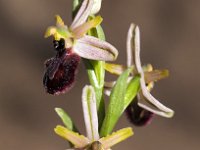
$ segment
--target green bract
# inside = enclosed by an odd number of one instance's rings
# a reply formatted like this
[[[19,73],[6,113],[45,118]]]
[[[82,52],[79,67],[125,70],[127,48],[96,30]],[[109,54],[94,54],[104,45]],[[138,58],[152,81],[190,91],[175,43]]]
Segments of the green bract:
[[[104,136],[111,133],[116,123],[121,115],[128,105],[133,99],[136,95],[138,91],[139,87],[139,82],[138,77],[133,80],[128,84],[128,77],[132,70],[132,68],[128,69],[118,78],[118,79],[112,90],[111,89],[110,99],[107,112],[101,129],[101,136]]]

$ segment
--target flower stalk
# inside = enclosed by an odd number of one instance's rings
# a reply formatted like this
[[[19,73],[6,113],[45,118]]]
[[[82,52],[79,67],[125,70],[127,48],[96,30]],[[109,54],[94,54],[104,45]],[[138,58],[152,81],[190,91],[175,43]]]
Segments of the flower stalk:
[[[109,150],[115,145],[125,140],[134,134],[131,127],[127,127],[113,132],[119,119],[126,110],[127,114],[132,116],[132,122],[136,125],[142,125],[149,121],[149,115],[154,114],[169,118],[173,116],[174,112],[162,104],[150,94],[155,82],[168,76],[168,70],[154,70],[152,65],[141,66],[140,57],[140,38],[139,27],[133,24],[132,23],[129,29],[127,39],[127,62],[126,66],[119,64],[111,63],[107,61],[115,61],[118,56],[118,50],[112,45],[106,41],[105,35],[101,25],[103,18],[97,14],[101,7],[101,0],[73,0],[73,20],[70,26],[67,26],[59,15],[56,15],[56,25],[48,27],[45,34],[45,38],[52,36],[56,55],[45,62],[45,72],[43,82],[46,92],[50,94],[57,95],[65,93],[69,91],[73,87],[77,71],[77,68],[81,59],[83,60],[88,76],[91,85],[87,85],[83,88],[81,100],[83,111],[84,122],[86,130],[86,136],[79,132],[77,127],[69,115],[61,108],[54,108],[64,125],[57,125],[54,130],[56,134],[60,136],[69,142],[71,147],[69,150]],[[105,82],[105,71],[119,76],[117,81]],[[104,94],[108,96],[108,105],[105,105],[104,100]],[[147,103],[142,103],[144,101]]]

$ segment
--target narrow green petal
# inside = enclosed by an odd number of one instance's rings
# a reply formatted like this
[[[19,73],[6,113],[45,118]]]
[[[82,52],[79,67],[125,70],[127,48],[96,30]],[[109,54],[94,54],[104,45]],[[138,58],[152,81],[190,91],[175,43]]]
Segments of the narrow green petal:
[[[148,72],[146,72],[144,73],[145,83],[149,83],[153,81],[157,81],[165,78],[169,76],[169,72],[166,68],[165,70],[155,70]]]
[[[120,75],[124,72],[126,68],[122,65],[117,64],[105,63],[105,70],[111,73],[116,75]]]
[[[53,36],[55,40],[60,40],[62,38],[66,39],[67,38],[71,37],[71,34],[68,29],[67,26],[59,27],[51,26],[49,27],[48,27],[45,33],[44,37],[47,38],[51,36]]]
[[[105,35],[103,30],[101,26],[102,25],[98,25],[94,28],[92,28],[88,31],[88,35],[93,36],[105,41]],[[94,15],[90,15],[88,19],[89,20],[91,20],[95,18],[95,16]]]
[[[132,70],[132,68],[129,68],[119,77],[116,83],[111,92],[110,99],[108,107],[105,118],[102,125],[100,135],[102,136],[100,137],[105,136],[111,133],[123,111],[124,107],[124,99],[127,87],[128,77],[130,73]]]
[[[82,148],[86,146],[90,142],[89,139],[82,135],[79,135],[79,134],[68,129],[62,126],[58,125],[54,130],[56,133],[57,134],[70,142],[77,148]]]
[[[133,133],[132,128],[128,127],[129,128],[126,128],[119,130],[116,132],[112,133],[112,134],[107,136],[100,139],[99,142],[101,142],[105,150],[106,149],[107,149],[113,146],[122,141],[127,139],[128,138],[133,135]]]
[[[74,29],[73,30],[73,35],[76,39],[80,38],[87,33],[90,29],[94,28],[100,24],[103,20],[104,19],[100,16],[95,17],[94,19],[90,20]]]
[[[98,140],[99,139],[98,126],[97,107],[96,109],[96,99],[94,90],[92,86],[85,86],[83,89],[82,99],[82,103],[84,115],[84,119],[87,133],[87,137],[92,141]]]
[[[60,16],[58,15],[55,16],[56,20],[56,25],[59,26],[64,26],[64,22]]]
[[[70,130],[77,132],[77,129],[74,124],[72,120],[69,116],[63,109],[59,108],[55,108],[55,110],[58,115],[61,119],[66,127]]]

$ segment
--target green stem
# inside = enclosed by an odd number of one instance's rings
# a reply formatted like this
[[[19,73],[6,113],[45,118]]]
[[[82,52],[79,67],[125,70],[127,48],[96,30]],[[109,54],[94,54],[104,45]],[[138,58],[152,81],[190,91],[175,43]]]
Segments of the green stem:
[[[97,63],[93,63],[95,62],[85,59],[83,59],[85,64],[89,79],[90,83],[94,88],[96,97],[96,101],[98,114],[99,128],[100,130],[103,120],[104,120],[105,112],[105,108],[103,96],[103,90],[104,80],[105,70],[103,69],[97,69],[97,67],[98,66],[99,66],[98,68],[104,68],[101,66],[105,63],[100,61],[95,61]],[[97,72],[95,72],[95,69],[99,70],[100,70],[100,74],[99,72],[97,76]],[[99,63],[99,65],[94,65],[94,64]]]
[[[97,107],[98,114],[99,128],[100,129],[104,119],[105,115],[105,108],[103,96],[103,90],[105,73],[104,64],[106,62],[100,61],[89,60],[83,59],[85,64],[89,79],[91,85],[94,87],[95,91]],[[100,25],[96,27],[96,28],[89,30],[88,35],[90,35],[98,38],[102,40],[105,40],[105,36],[103,30]],[[73,3],[73,18],[74,18],[78,11],[83,1],[84,0],[74,0]],[[91,16],[87,19],[91,19],[95,17],[94,16]]]

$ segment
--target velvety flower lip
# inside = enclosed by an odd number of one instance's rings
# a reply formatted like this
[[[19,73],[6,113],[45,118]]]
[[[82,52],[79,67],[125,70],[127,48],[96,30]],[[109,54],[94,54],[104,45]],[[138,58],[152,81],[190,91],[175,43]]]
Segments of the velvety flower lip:
[[[138,106],[138,102],[137,98],[127,107],[126,112],[127,116],[131,123],[132,123],[137,126],[144,126],[150,124],[153,118],[154,115],[155,114],[147,110],[142,108],[143,107]]]
[[[97,26],[101,23],[103,19],[99,16],[98,16],[91,20],[87,21],[89,15],[93,8],[94,0],[84,0],[81,6],[70,27],[66,26],[60,16],[56,15],[56,26],[49,26],[45,34],[45,37],[53,36],[54,40],[54,47],[57,52],[56,56],[46,61],[46,71],[44,75],[43,82],[45,88],[48,93],[51,94],[57,95],[61,93],[65,93],[71,89],[75,80],[75,73],[76,75],[78,65],[80,61],[80,57],[93,60],[106,61],[113,61],[118,57],[118,52],[116,48],[107,42],[91,36],[86,35],[89,30]]]
[[[54,57],[46,61],[46,70],[43,79],[43,83],[46,90],[49,94],[57,95],[68,91],[73,87],[75,79],[75,76],[77,72],[77,68],[80,61],[80,57],[74,54],[68,54],[70,53],[69,51],[71,50],[64,50],[62,54],[58,54]]]

